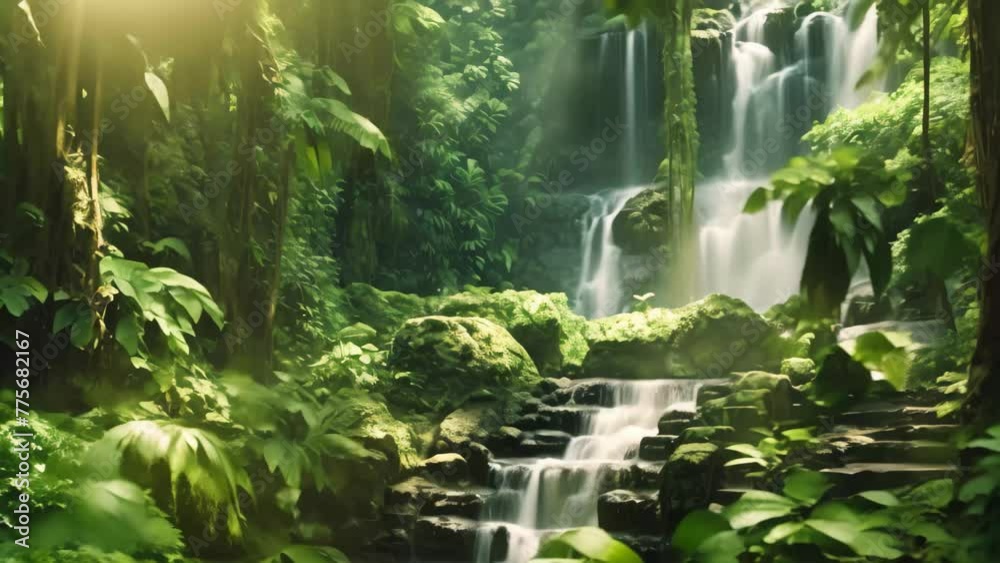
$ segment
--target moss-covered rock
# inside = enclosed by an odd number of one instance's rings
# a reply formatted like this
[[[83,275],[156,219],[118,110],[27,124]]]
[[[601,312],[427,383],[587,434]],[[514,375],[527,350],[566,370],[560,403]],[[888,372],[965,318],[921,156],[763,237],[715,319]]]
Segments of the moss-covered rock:
[[[816,374],[816,364],[812,359],[806,358],[787,358],[781,362],[780,372],[789,377],[793,384],[798,385],[804,385],[813,379]]]
[[[659,495],[661,514],[667,532],[671,532],[686,515],[695,510],[707,508],[711,501],[712,495],[720,486],[722,470],[722,456],[718,446],[708,443],[692,443],[678,446],[661,470],[661,487]]]
[[[501,326],[482,318],[430,316],[408,320],[395,335],[388,365],[396,373],[391,395],[395,404],[424,409],[428,412],[444,414],[460,406],[473,397],[493,397],[505,400],[520,392],[530,390],[541,381],[537,368],[524,348]]]
[[[391,341],[395,332],[407,319],[424,316],[431,313],[434,299],[393,291],[383,291],[363,283],[353,283],[346,288],[344,294],[347,320],[351,323],[364,323],[377,330],[377,340],[381,343],[387,343]]]
[[[670,207],[667,195],[662,190],[649,189],[638,194],[628,201],[613,223],[613,235],[615,244],[627,253],[634,254],[643,254],[668,243],[669,231]]]
[[[367,448],[383,453],[389,465],[389,477],[393,478],[398,474],[418,466],[427,447],[418,437],[411,426],[395,418],[384,403],[378,401],[371,396],[354,393],[343,403],[357,423],[350,433],[352,437],[359,439]]]
[[[584,336],[585,320],[571,311],[566,294],[544,294],[533,291],[519,291],[510,290],[494,293],[466,292],[444,298],[437,308],[437,315],[485,318],[505,328],[525,349],[543,375],[552,376],[563,374],[568,365],[570,370],[581,365],[587,349],[586,340]]]
[[[777,369],[790,344],[779,334],[777,329],[740,300],[720,295],[712,295],[702,300],[678,309],[652,309],[642,312],[628,313],[589,322],[587,333],[589,348],[583,367],[584,375],[590,377],[610,377],[631,379],[678,378],[721,378],[733,372],[757,369]]]
[[[516,419],[519,413],[518,401],[486,400],[488,401],[478,401],[465,405],[451,413],[440,423],[437,440],[439,451],[458,451],[468,446],[472,442],[485,442],[489,436]]]

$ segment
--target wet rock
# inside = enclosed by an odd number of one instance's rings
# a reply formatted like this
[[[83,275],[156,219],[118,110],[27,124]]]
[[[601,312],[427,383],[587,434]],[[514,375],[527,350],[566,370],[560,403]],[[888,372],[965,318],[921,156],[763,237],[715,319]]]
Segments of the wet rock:
[[[493,456],[491,451],[485,445],[474,442],[468,445],[466,457],[469,467],[469,474],[473,482],[482,485],[488,484],[489,478],[489,465]]]
[[[671,532],[686,515],[695,510],[707,508],[716,489],[720,488],[722,473],[722,458],[720,449],[715,444],[686,444],[679,446],[664,465],[660,475],[662,484],[659,495],[662,517],[666,531]]]
[[[670,210],[670,203],[667,194],[658,189],[647,189],[630,199],[615,219],[613,226],[613,237],[615,242],[625,253],[641,255],[668,243]]]
[[[676,563],[673,559],[666,558],[666,554],[668,550],[667,540],[659,535],[616,533],[610,534],[616,539],[629,547],[641,558],[644,563]]]
[[[602,494],[598,498],[598,518],[600,527],[610,532],[626,532],[655,533],[660,530],[658,501],[656,493],[640,493],[619,489]]]
[[[519,456],[527,457],[540,456],[557,456],[562,454],[573,437],[568,433],[556,430],[540,430],[526,433],[517,447],[517,452]]]
[[[658,431],[660,435],[670,435],[674,436],[679,435],[683,432],[683,430],[695,424],[695,422],[690,413],[686,413],[688,416],[684,418],[672,417],[668,418],[667,415],[660,419],[658,426]]]
[[[574,383],[568,378],[562,377],[560,378],[544,378],[539,384],[539,390],[543,393],[547,394],[569,387]]]
[[[469,476],[469,467],[465,458],[458,454],[454,453],[446,453],[437,455],[424,461],[420,468],[420,472],[426,477],[435,482],[442,483],[457,483],[468,480]]]
[[[450,491],[442,496],[431,500],[422,507],[421,516],[449,516],[473,519],[478,518],[485,501],[485,496],[473,492],[463,491]]]
[[[558,390],[555,395],[560,404],[569,405],[567,404],[612,407],[614,393],[606,381],[595,380],[580,382],[570,387]]]
[[[411,540],[410,536],[404,528],[390,528],[383,531],[377,535],[372,544],[372,548],[377,555],[383,558],[387,556],[391,557],[393,562],[401,562],[408,561],[411,557]]]
[[[477,521],[461,518],[436,516],[419,518],[414,526],[413,539],[413,550],[418,559],[428,561],[466,563],[473,560],[478,526]],[[502,531],[498,530],[493,543],[495,550],[506,552],[506,529]]]
[[[639,452],[639,458],[643,460],[652,461],[666,461],[673,452],[678,443],[678,437],[674,435],[660,435],[658,436],[648,436],[643,438],[640,443]]]

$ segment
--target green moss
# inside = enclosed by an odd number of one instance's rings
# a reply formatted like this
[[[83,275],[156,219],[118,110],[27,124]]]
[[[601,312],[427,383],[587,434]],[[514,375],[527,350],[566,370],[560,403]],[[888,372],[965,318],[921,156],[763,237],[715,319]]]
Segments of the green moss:
[[[344,297],[349,323],[364,323],[374,328],[378,334],[377,339],[382,344],[390,342],[395,332],[407,319],[428,315],[431,311],[433,299],[394,291],[383,291],[366,284],[354,283],[345,288]]]
[[[705,8],[700,8],[693,11],[692,28],[697,31],[712,31],[720,33],[724,33],[729,31],[735,26],[736,21],[733,15],[729,10]]]
[[[405,471],[417,466],[422,459],[426,444],[422,443],[411,426],[395,418],[384,403],[377,400],[377,396],[357,393],[351,393],[350,400],[343,402],[359,422],[352,430],[352,436],[361,440],[368,447],[384,454],[391,465],[389,474],[394,475],[400,471]]]
[[[680,443],[685,444],[714,441],[731,441],[735,431],[731,426],[697,426],[695,427],[690,427],[684,430],[679,437]]]
[[[816,364],[812,359],[806,358],[787,358],[781,362],[780,372],[789,377],[793,384],[798,385],[802,385],[812,380],[816,373]]]
[[[664,191],[651,189],[642,192],[629,200],[613,224],[615,243],[628,253],[641,254],[669,243],[669,233],[670,205],[668,196]]]
[[[739,391],[761,390],[772,391],[784,382],[791,382],[787,376],[758,371],[741,374],[733,385],[734,390]]]
[[[791,345],[779,335],[777,328],[766,321],[740,300],[720,295],[713,295],[678,309],[652,309],[642,312],[628,313],[589,322],[587,334],[590,349],[584,363],[584,374],[588,376],[645,379],[670,377],[685,378],[720,378],[733,372],[757,369],[776,369]]]
[[[502,327],[484,318],[431,316],[408,320],[397,332],[389,362],[390,367],[395,373],[396,384],[392,387],[392,397],[397,404],[423,409],[427,412],[445,414],[462,405],[471,398],[489,396],[506,399],[518,392],[531,389],[542,380],[527,351]]]
[[[717,455],[719,450],[718,446],[708,443],[689,443],[680,445],[669,458],[667,465],[674,467],[681,465],[686,466],[700,466],[710,461],[713,456]]]
[[[495,293],[464,292],[443,299],[436,311],[439,315],[484,318],[505,328],[527,351],[541,373],[548,376],[562,375],[567,366],[576,367],[581,365],[587,349],[586,340],[583,335],[585,320],[571,311],[566,294],[544,294],[533,291],[519,291],[509,290]]]

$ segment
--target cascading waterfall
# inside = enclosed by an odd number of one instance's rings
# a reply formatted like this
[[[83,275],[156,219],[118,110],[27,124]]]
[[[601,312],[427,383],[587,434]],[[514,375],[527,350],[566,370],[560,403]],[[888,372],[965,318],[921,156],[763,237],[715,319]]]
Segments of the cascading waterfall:
[[[650,118],[645,114],[649,85],[647,71],[651,44],[644,24],[626,32],[624,57],[625,75],[623,110],[624,121],[621,182],[625,187],[605,190],[590,197],[591,208],[584,218],[581,236],[582,264],[575,296],[575,310],[588,318],[604,317],[622,312],[627,304],[627,297],[623,289],[623,253],[613,240],[613,223],[629,200],[644,190],[643,165],[643,123]],[[607,59],[608,34],[604,34],[600,46],[600,65],[619,62]]]
[[[694,411],[698,388],[706,382],[686,380],[620,381],[608,380],[600,382],[610,391],[607,406],[585,415],[582,434],[572,439],[562,459],[542,458],[496,460],[491,466],[491,482],[498,492],[487,501],[481,516],[482,526],[477,537],[476,553],[477,563],[489,563],[493,538],[500,527],[506,528],[508,540],[507,563],[524,563],[534,556],[541,541],[546,535],[565,528],[597,525],[597,498],[606,475],[616,468],[643,463],[635,458],[642,437],[656,435],[659,418],[667,411]]]
[[[598,318],[620,313],[625,306],[625,296],[622,291],[622,281],[623,269],[621,263],[622,251],[613,241],[613,224],[629,200],[643,191],[643,187],[635,187],[604,191],[589,197],[591,206],[583,221],[582,237],[583,245],[583,256],[580,277],[577,287],[575,299],[577,312],[589,318]]]
[[[732,106],[731,149],[724,157],[721,171],[699,184],[696,193],[695,219],[698,226],[699,273],[697,282],[698,294],[722,293],[743,299],[759,311],[797,294],[808,243],[808,235],[815,217],[806,209],[793,229],[782,226],[779,202],[774,202],[757,214],[747,215],[742,212],[745,201],[756,188],[768,183],[768,175],[796,153],[799,133],[787,123],[797,119],[807,125],[837,106],[852,108],[864,101],[878,85],[854,88],[875,57],[877,46],[877,13],[873,6],[858,29],[850,31],[844,17],[820,11],[805,18],[796,34],[794,60],[782,68],[777,68],[777,57],[767,44],[766,25],[770,13],[787,5],[777,0],[750,5],[744,1],[744,15],[732,33],[731,60],[735,92]],[[813,55],[814,33],[827,47],[818,62]],[[790,103],[793,86],[807,93],[801,107]],[[810,94],[818,83],[823,85],[823,93],[817,97]],[[855,6],[853,0],[846,7],[848,12]],[[794,78],[802,76],[801,86]]]

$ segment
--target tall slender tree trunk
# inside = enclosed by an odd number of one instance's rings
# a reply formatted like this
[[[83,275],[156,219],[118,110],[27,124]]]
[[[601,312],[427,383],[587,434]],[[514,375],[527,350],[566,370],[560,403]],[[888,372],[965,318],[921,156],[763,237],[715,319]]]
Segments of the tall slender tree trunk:
[[[977,165],[977,181],[986,218],[988,237],[987,263],[980,273],[981,301],[981,312],[977,345],[971,363],[969,389],[965,411],[967,419],[975,424],[984,425],[1000,420],[1000,56],[1000,3],[995,0],[969,0],[969,28],[971,65],[972,119],[974,146]]]

